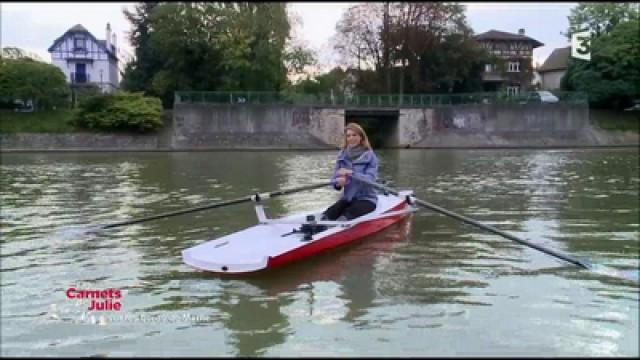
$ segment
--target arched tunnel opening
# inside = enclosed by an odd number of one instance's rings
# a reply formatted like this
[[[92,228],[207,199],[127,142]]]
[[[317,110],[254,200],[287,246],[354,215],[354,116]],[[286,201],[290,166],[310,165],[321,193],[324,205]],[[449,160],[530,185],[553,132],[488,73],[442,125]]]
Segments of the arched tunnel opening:
[[[360,109],[356,110],[345,110],[345,124],[352,122],[358,123],[366,132],[371,144],[374,149],[395,147],[399,145],[397,139],[398,128],[399,110],[379,110],[381,109],[367,110]]]

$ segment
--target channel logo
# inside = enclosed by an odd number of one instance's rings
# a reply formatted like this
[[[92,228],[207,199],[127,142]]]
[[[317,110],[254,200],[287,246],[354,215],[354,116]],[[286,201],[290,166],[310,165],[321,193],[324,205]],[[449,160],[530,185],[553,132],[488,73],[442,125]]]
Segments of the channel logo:
[[[590,61],[591,57],[591,33],[588,31],[580,31],[572,34],[571,39],[571,57],[583,60]]]

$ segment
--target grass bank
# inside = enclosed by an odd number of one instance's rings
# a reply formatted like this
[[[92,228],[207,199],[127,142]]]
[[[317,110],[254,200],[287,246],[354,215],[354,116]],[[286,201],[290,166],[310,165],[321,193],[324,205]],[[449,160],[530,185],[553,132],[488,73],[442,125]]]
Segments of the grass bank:
[[[10,110],[4,110],[0,111],[0,133],[69,133],[81,130],[73,125],[71,121],[74,115],[74,110],[68,109],[61,109],[59,110],[32,112],[32,113],[15,112]]]
[[[606,130],[616,130],[640,132],[640,111],[619,111],[595,109],[590,109],[590,117],[592,124]]]

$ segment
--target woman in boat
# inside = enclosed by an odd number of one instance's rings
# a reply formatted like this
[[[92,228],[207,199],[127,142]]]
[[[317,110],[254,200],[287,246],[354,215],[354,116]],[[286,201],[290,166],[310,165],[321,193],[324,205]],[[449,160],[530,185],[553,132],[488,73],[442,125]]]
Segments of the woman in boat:
[[[345,128],[345,138],[343,146],[337,156],[331,181],[336,190],[344,189],[340,199],[323,213],[323,220],[350,220],[371,212],[375,209],[377,202],[377,196],[373,187],[351,178],[351,174],[355,172],[359,176],[374,182],[377,180],[378,160],[372,149],[365,132],[361,126],[355,123],[348,123]]]

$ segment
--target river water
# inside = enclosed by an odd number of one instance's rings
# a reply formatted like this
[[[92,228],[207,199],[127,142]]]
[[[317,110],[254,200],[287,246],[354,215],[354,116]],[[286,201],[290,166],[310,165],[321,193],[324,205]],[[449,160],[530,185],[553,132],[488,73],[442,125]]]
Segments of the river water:
[[[305,152],[262,152],[94,153],[3,153],[1,167],[1,355],[11,356],[429,356],[638,356],[638,284],[580,269],[535,250],[424,209],[407,220],[359,242],[298,263],[248,277],[224,277],[196,271],[181,262],[181,250],[255,224],[257,219],[250,203],[120,227],[98,234],[82,234],[68,227],[129,219],[262,192],[324,181],[330,174],[335,151]],[[418,197],[541,245],[623,271],[639,271],[639,158],[638,149],[556,150],[419,150],[379,150],[380,178],[393,181],[393,188],[412,189]],[[328,206],[339,194],[328,188],[271,199],[264,203],[268,217]],[[115,290],[120,310],[89,311],[90,300],[67,297],[68,290]]]

